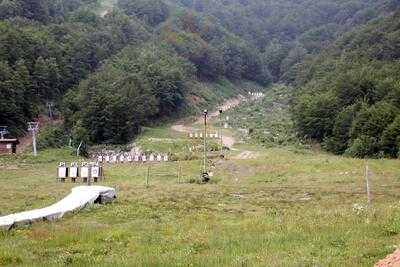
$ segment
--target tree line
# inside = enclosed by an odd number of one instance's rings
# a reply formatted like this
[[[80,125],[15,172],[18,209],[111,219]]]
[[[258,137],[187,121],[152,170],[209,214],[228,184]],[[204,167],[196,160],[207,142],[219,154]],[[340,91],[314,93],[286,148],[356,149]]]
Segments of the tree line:
[[[251,0],[119,0],[113,10],[102,17],[97,10],[100,2],[96,0],[31,0],[0,0],[0,124],[9,126],[13,133],[20,134],[24,131],[26,122],[42,112],[47,101],[55,101],[65,121],[63,131],[75,140],[85,140],[89,143],[124,143],[133,138],[143,125],[180,112],[192,95],[202,96],[200,82],[214,83],[226,79],[233,81],[251,80],[265,87],[272,82],[293,84],[292,117],[299,137],[319,142],[328,150],[339,154],[346,153],[353,156],[387,155],[393,157],[398,154],[397,119],[399,37],[398,30],[398,1],[346,0],[337,1],[323,0]]]
[[[356,157],[398,157],[400,145],[400,118],[399,114],[400,104],[400,11],[391,15],[374,21],[347,33],[337,40],[332,46],[319,56],[309,60],[297,74],[298,85],[292,107],[293,118],[300,137],[311,139],[321,143],[325,149],[337,154],[344,154]]]

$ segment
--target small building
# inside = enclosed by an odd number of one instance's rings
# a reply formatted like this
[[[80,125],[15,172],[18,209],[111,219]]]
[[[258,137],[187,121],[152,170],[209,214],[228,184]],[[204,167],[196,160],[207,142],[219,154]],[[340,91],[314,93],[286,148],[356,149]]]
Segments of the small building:
[[[17,145],[19,144],[19,143],[18,139],[0,139],[0,154],[16,154]]]

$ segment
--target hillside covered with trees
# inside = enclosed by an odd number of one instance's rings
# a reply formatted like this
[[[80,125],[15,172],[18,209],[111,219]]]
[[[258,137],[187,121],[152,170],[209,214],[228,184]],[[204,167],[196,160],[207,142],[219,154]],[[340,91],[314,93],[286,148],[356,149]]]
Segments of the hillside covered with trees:
[[[46,0],[0,0],[0,125],[8,125],[14,134],[23,134],[27,121],[44,112],[46,101],[54,101],[64,120],[64,131],[74,139],[91,143],[126,143],[140,131],[141,126],[181,112],[206,98],[203,84],[211,85],[209,94],[221,94],[216,84],[226,81],[233,83],[251,81],[265,87],[273,83],[285,83],[293,85],[292,118],[299,138],[320,142],[329,151],[363,157],[376,155],[397,156],[400,135],[398,112],[400,102],[398,60],[400,48],[399,13],[400,2],[393,0],[378,1],[366,0],[253,0],[118,0],[113,10],[104,14],[98,11],[101,0],[50,1]]]
[[[372,21],[345,34],[336,40],[331,46],[318,56],[304,62],[297,78],[298,88],[295,94],[293,106],[293,118],[300,136],[312,139],[322,143],[324,148],[337,154],[346,154],[357,157],[374,156],[380,156],[397,157],[399,152],[400,138],[400,119],[399,115],[400,101],[400,12],[395,12],[389,16]]]

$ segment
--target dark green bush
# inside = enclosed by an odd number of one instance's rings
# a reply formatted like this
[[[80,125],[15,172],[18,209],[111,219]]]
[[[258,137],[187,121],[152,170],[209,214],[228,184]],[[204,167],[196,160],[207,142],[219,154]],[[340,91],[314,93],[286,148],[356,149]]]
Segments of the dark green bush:
[[[63,128],[59,125],[50,125],[40,130],[40,133],[38,134],[37,143],[38,149],[53,148],[59,148],[68,145],[69,139],[68,135],[66,133]]]
[[[379,148],[379,144],[378,140],[374,137],[366,136],[360,136],[352,142],[349,148],[345,151],[345,155],[358,158],[364,158],[370,156],[378,156]]]

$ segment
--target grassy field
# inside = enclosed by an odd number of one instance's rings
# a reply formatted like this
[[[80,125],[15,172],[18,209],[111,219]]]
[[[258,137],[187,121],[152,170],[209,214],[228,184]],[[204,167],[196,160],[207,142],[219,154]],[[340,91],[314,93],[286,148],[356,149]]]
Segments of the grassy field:
[[[393,251],[400,242],[400,173],[398,160],[363,160],[334,156],[312,148],[308,149],[288,142],[263,141],[263,135],[255,135],[247,142],[236,144],[225,160],[215,159],[210,162],[214,176],[209,184],[199,184],[194,182],[199,175],[201,159],[155,164],[122,164],[105,166],[106,179],[102,184],[116,188],[118,197],[112,204],[91,206],[55,222],[41,222],[26,226],[19,226],[7,232],[0,232],[0,265],[47,266],[71,265],[76,266],[324,266],[369,266]],[[67,149],[40,150],[38,158],[26,155],[0,157],[0,215],[46,206],[64,197],[75,184],[55,182],[56,165],[60,161],[82,161]],[[266,129],[275,135],[283,133],[281,125],[290,125],[285,107],[286,97],[271,89],[265,98],[254,103],[246,103],[228,114],[234,119],[233,127],[252,127],[260,134]],[[184,159],[188,149],[196,143],[186,138],[186,134],[175,132],[166,124],[158,127],[146,128],[135,143],[145,151],[170,152]],[[365,165],[369,165],[372,196],[372,204],[368,208],[364,176]],[[243,160],[234,159],[244,151],[250,151],[255,158]],[[247,121],[239,116],[247,111],[253,114]],[[236,132],[225,128],[224,133],[233,136]],[[146,186],[146,175],[150,168],[149,186]],[[257,129],[254,124],[259,118],[260,122]]]
[[[393,250],[400,240],[400,182],[399,162],[395,160],[371,160],[367,162],[372,171],[371,178],[373,200],[370,209],[366,208],[365,184],[363,177],[364,161],[333,156],[316,151],[298,149],[290,147],[265,149],[242,144],[238,149],[251,149],[257,152],[258,158],[249,160],[231,160],[215,161],[215,175],[211,183],[204,185],[188,182],[198,176],[200,161],[175,162],[151,166],[150,187],[144,186],[148,165],[130,165],[126,164],[106,166],[106,185],[116,187],[119,197],[114,203],[104,206],[96,205],[67,216],[56,222],[41,222],[0,233],[0,265],[52,266],[56,265],[147,266],[369,266]],[[0,158],[0,186],[1,190],[0,213],[4,214],[44,206],[54,202],[65,196],[74,185],[69,183],[61,184],[55,182],[55,168],[59,160],[74,161],[69,151],[61,149],[41,152],[38,159],[26,156]],[[178,179],[179,165],[182,170],[179,184]]]

